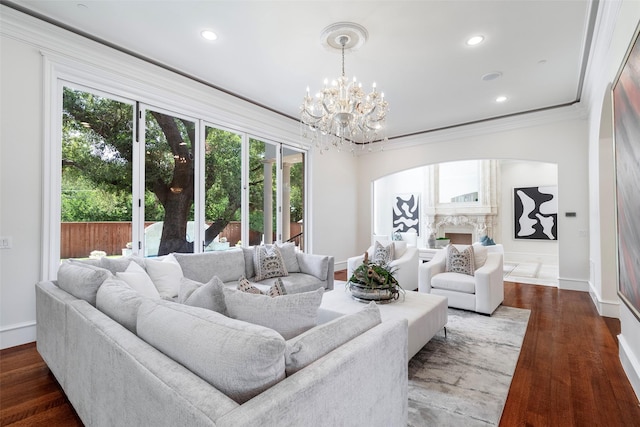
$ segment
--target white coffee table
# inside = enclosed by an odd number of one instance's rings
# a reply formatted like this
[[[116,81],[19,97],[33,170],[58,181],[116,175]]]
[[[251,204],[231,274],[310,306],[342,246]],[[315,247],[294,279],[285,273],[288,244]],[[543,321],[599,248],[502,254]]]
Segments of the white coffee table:
[[[415,292],[416,291],[406,291],[404,301],[402,296],[395,302],[378,305],[382,321],[403,318],[408,320],[408,359],[412,358],[438,331],[443,330],[447,323],[447,298],[442,296]],[[334,290],[325,292],[318,313],[320,323],[324,323],[345,314],[352,314],[362,309],[366,304],[355,300],[345,288],[346,281],[334,281]]]

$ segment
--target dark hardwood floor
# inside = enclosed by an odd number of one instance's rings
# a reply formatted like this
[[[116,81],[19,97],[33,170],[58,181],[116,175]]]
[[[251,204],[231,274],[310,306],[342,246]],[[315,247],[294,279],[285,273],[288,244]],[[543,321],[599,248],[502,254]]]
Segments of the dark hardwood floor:
[[[587,293],[561,290],[550,287],[505,282],[505,296],[504,305],[530,309],[531,315],[526,334],[501,421],[500,426],[640,426],[640,406],[619,362],[616,336],[620,328],[618,320],[599,317]],[[0,426],[81,426],[82,424],[55,379],[38,354],[34,343],[0,351]],[[336,279],[346,280],[346,271],[336,272]]]

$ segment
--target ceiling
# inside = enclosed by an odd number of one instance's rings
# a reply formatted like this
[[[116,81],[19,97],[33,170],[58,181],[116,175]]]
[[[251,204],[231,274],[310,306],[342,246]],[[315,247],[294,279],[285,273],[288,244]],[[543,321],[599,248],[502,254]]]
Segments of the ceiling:
[[[580,100],[597,1],[581,0],[359,1],[199,1],[13,0],[9,5],[208,84],[295,119],[307,87],[313,92],[321,88],[324,78],[335,79],[341,72],[341,53],[322,48],[320,34],[324,28],[337,22],[353,22],[364,26],[368,32],[366,44],[346,56],[345,72],[348,77],[356,76],[367,89],[375,81],[391,106],[387,121],[387,136],[391,138],[436,130],[484,120],[571,104]],[[484,35],[484,42],[475,46],[466,46],[466,40],[473,35]],[[204,28],[217,32],[218,39],[212,42],[199,35]],[[483,81],[483,75],[500,72],[502,77]],[[497,103],[496,96],[507,96],[507,102]]]

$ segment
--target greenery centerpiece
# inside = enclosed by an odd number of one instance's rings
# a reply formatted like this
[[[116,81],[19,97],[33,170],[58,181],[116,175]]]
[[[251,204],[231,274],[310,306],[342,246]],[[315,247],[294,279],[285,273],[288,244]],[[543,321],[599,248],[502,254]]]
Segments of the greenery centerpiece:
[[[375,301],[381,303],[393,302],[399,298],[400,293],[404,293],[404,291],[395,278],[393,274],[395,270],[387,264],[374,263],[369,261],[367,252],[365,252],[363,263],[355,269],[345,288],[350,291],[353,298],[359,301],[366,302]]]

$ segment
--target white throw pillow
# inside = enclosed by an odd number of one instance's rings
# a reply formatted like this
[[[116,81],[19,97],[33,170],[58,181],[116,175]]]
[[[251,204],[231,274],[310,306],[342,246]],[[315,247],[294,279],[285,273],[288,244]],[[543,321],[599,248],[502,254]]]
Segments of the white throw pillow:
[[[487,247],[479,243],[474,243],[473,245],[475,268],[476,270],[483,267],[487,259],[488,251]]]
[[[152,298],[160,299],[160,295],[153,282],[145,270],[135,262],[131,262],[125,271],[116,273],[116,277],[124,281],[133,289],[142,295]]]
[[[175,298],[179,294],[181,280],[183,276],[182,268],[173,254],[169,254],[161,260],[156,260],[146,259],[145,262],[147,272],[162,298]]]
[[[227,312],[230,317],[273,329],[282,335],[285,339],[289,339],[300,334],[317,325],[317,312],[322,300],[324,288],[320,288],[315,291],[284,295],[274,298],[265,295],[242,292],[234,289],[224,288],[225,301],[227,308]]]

